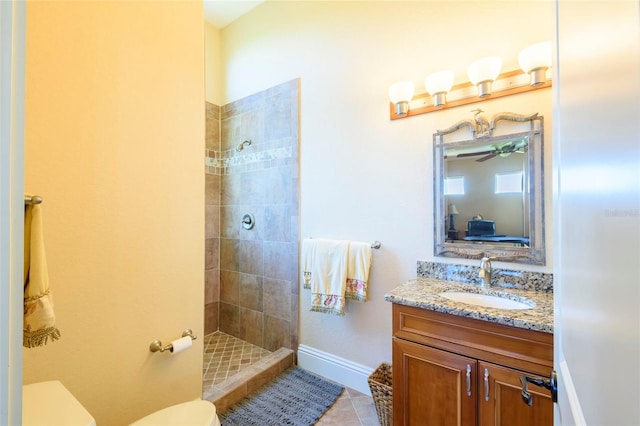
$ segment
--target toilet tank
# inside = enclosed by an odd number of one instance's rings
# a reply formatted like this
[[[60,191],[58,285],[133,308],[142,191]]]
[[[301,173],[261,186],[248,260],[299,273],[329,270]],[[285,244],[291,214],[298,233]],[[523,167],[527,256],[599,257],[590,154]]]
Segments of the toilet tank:
[[[22,419],[22,426],[62,425],[69,426],[96,426],[95,420],[73,395],[68,391],[60,381],[46,381],[23,386]]]

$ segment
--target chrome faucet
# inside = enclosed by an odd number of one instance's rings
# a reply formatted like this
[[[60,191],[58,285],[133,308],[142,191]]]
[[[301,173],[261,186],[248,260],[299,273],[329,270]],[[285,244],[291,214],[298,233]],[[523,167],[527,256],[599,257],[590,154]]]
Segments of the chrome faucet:
[[[492,272],[491,267],[491,257],[482,257],[480,265],[479,277],[483,279],[481,286],[483,288],[487,288],[491,286],[491,276]]]

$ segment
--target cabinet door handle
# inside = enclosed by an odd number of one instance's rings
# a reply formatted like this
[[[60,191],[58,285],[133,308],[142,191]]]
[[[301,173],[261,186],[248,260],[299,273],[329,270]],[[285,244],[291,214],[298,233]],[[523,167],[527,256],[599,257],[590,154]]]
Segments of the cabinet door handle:
[[[471,367],[468,363],[466,370],[466,375],[467,391],[467,395],[470,396],[472,395],[471,390]]]
[[[523,375],[520,378],[522,386],[521,396],[523,400],[528,406],[532,406],[532,401],[533,397],[527,388],[527,383],[530,383],[545,388],[551,392],[551,398],[553,403],[557,403],[558,398],[557,375],[554,369],[553,371],[552,369],[549,380],[538,378],[534,378]]]
[[[484,376],[485,396],[485,401],[489,401],[489,373],[488,369],[485,369],[484,372]]]

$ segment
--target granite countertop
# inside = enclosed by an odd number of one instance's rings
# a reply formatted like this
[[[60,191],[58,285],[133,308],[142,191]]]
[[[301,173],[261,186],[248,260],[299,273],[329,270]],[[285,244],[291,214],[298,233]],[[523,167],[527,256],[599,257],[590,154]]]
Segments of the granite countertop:
[[[553,333],[553,292],[525,290],[493,286],[485,289],[476,284],[442,280],[433,278],[417,278],[406,282],[384,295],[386,301],[398,304],[501,324],[526,329],[549,333]],[[461,291],[500,296],[526,303],[534,302],[535,306],[529,309],[519,310],[510,310],[491,308],[453,301],[437,294],[446,291]]]

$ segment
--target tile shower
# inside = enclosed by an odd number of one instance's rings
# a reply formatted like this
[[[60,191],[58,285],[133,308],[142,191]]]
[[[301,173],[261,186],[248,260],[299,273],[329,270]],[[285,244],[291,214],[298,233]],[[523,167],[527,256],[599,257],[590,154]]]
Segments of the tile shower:
[[[220,331],[268,351],[274,351],[282,347],[295,350],[297,346],[298,306],[298,157],[298,136],[299,80],[295,79],[220,107],[210,103],[206,103],[205,202],[205,335]],[[255,216],[255,226],[251,229],[244,229],[242,219],[247,212]]]

